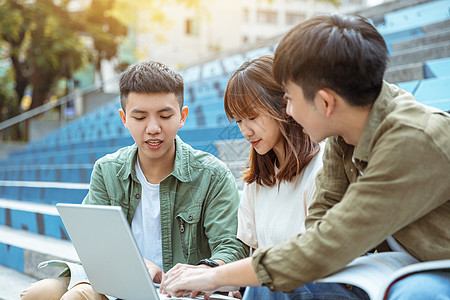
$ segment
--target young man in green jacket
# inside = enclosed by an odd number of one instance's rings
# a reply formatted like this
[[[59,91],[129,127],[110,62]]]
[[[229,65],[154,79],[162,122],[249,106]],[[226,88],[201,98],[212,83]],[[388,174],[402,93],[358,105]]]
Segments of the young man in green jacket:
[[[163,274],[178,263],[187,264],[200,264],[208,266],[219,266],[248,256],[248,248],[236,238],[239,196],[234,177],[224,163],[210,154],[194,149],[182,141],[177,135],[178,130],[184,125],[188,114],[188,107],[183,105],[184,84],[181,75],[163,64],[149,61],[132,65],[120,78],[120,94],[122,108],[119,113],[124,125],[130,132],[136,144],[121,149],[98,160],[95,164],[91,178],[89,191],[82,204],[111,205],[121,206],[131,227],[132,232],[154,282],[160,282]],[[89,299],[105,299],[105,296],[95,293],[89,284],[80,284],[67,291],[68,278],[44,279],[34,284],[22,293],[22,299],[59,299],[64,295],[65,299],[83,299],[87,295]]]
[[[173,295],[185,290],[214,290],[221,286],[267,286],[271,291],[294,292],[276,297],[270,292],[266,292],[267,299],[328,299],[351,299],[368,296],[353,293],[354,289],[339,297],[322,284],[319,290],[312,281],[338,271],[355,258],[376,247],[386,239],[392,250],[407,252],[421,261],[450,259],[450,189],[449,178],[450,156],[450,116],[444,112],[417,103],[411,94],[383,81],[388,52],[383,38],[365,18],[339,15],[325,15],[311,18],[301,23],[282,38],[275,53],[274,72],[275,79],[284,86],[288,102],[286,110],[304,129],[314,141],[320,141],[328,137],[323,158],[323,170],[318,173],[316,196],[310,207],[306,221],[307,231],[284,243],[271,247],[257,249],[250,258],[211,270],[180,266],[172,270],[164,276],[161,288]],[[435,299],[442,295],[446,298],[450,293],[450,272],[420,273],[400,280],[391,291],[389,299]]]

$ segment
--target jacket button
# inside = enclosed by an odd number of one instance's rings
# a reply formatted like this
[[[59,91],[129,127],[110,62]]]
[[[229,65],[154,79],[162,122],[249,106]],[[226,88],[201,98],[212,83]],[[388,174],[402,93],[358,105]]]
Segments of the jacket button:
[[[138,192],[136,195],[135,193],[135,198],[138,199],[140,198],[140,194]]]
[[[189,221],[192,221],[193,220],[193,216],[191,214],[188,218]]]

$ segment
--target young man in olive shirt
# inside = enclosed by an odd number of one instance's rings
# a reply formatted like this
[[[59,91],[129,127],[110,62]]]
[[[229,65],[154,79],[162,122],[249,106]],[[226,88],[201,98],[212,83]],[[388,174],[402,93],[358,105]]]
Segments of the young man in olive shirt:
[[[180,290],[213,290],[221,286],[266,285],[273,291],[295,292],[285,298],[312,299],[328,293],[326,288],[311,296],[307,292],[312,281],[337,271],[354,259],[387,240],[392,249],[407,252],[422,261],[444,259],[450,259],[450,189],[449,178],[450,156],[450,116],[443,112],[417,103],[411,94],[383,81],[388,54],[384,40],[374,27],[364,18],[338,15],[325,15],[311,18],[294,27],[280,42],[275,54],[274,75],[277,81],[284,86],[287,100],[287,111],[316,142],[327,138],[323,171],[318,173],[316,198],[309,209],[306,232],[274,247],[257,249],[252,257],[211,270],[180,266],[164,276],[162,288],[173,295]],[[450,272],[424,274],[428,281],[415,280],[414,275],[404,279],[403,287],[395,288],[389,297],[409,299],[413,295],[422,299],[450,294]],[[348,298],[355,297],[349,293]]]
[[[124,125],[130,132],[136,144],[121,149],[98,160],[95,164],[91,179],[89,191],[82,204],[111,205],[121,206],[130,225],[133,235],[142,254],[153,281],[160,282],[162,275],[177,263],[216,266],[234,261],[248,256],[248,248],[236,238],[239,196],[234,177],[224,163],[210,154],[193,149],[177,136],[177,132],[185,123],[188,113],[188,107],[183,105],[184,84],[181,75],[165,65],[156,62],[148,61],[133,65],[121,76],[120,83],[121,102],[122,108],[119,112]],[[53,279],[45,279],[32,285],[21,294],[22,299],[90,299],[105,299],[105,296],[94,292],[89,284],[81,283],[67,291],[69,277]]]

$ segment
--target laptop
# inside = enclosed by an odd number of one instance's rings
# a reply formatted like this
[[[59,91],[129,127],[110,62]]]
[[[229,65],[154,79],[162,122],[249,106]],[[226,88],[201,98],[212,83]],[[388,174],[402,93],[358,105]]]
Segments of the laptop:
[[[188,297],[180,298],[175,297],[169,298],[163,294],[159,293],[153,282],[132,234],[128,223],[120,206],[66,204],[58,203],[56,207],[93,288],[97,292],[113,298],[132,300],[148,299],[152,300],[163,299],[193,299]],[[235,299],[230,297],[214,293],[209,299]],[[201,294],[197,299],[204,299]]]

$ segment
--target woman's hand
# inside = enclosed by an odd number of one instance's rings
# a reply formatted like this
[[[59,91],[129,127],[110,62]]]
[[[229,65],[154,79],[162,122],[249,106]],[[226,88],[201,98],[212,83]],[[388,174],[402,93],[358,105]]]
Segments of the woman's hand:
[[[161,268],[160,269],[157,265],[150,261],[146,259],[144,259],[145,264],[149,273],[150,273],[152,280],[155,283],[161,283],[164,273]]]
[[[252,266],[251,257],[213,268],[209,268],[204,266],[195,266],[178,264],[170,270],[164,276],[160,288],[160,292],[174,296],[186,295],[198,291],[208,292],[221,291],[234,291],[238,290],[240,286],[260,286]]]

